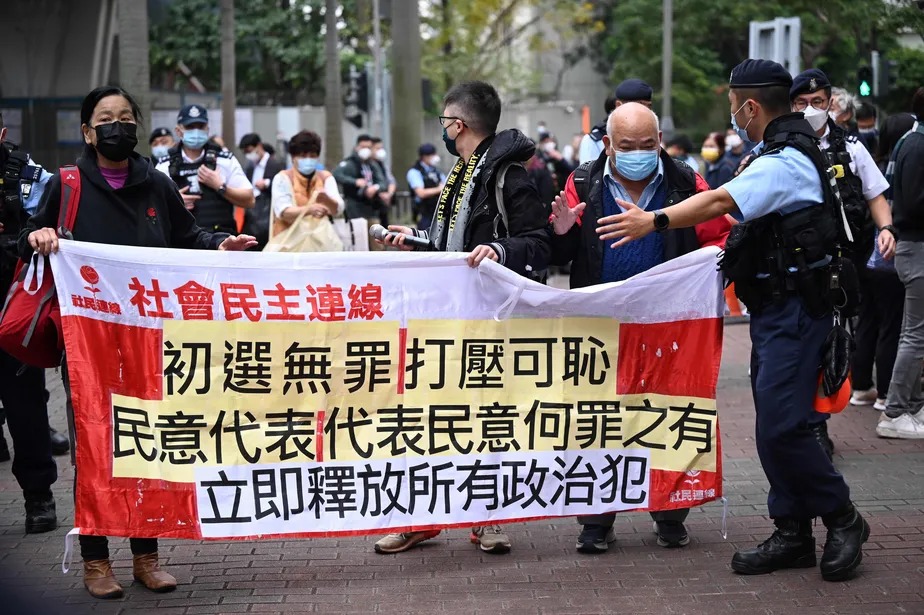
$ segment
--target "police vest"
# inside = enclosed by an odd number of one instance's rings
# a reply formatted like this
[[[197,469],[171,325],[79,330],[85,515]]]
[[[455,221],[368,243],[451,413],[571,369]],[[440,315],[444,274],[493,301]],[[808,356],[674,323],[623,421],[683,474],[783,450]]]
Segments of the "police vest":
[[[808,313],[818,318],[835,310],[848,317],[856,310],[859,296],[856,268],[842,254],[842,246],[846,240],[841,204],[832,184],[833,173],[818,145],[818,139],[801,113],[785,115],[772,121],[765,130],[763,150],[758,157],[775,153],[786,147],[793,147],[808,157],[818,171],[823,193],[823,203],[788,214],[772,213],[732,228],[720,265],[727,283],[734,283],[737,295],[753,314],[757,314],[764,308],[792,296],[800,296]]]
[[[414,164],[413,168],[419,171],[423,179],[425,189],[437,187],[441,184],[438,169],[432,169],[428,170],[419,160]],[[432,216],[439,199],[439,194],[418,200],[418,208],[421,214]]]
[[[0,193],[2,193],[2,204],[0,204],[0,221],[3,225],[3,235],[13,235],[17,237],[28,216],[25,212],[22,197],[28,198],[31,192],[33,183],[39,181],[43,169],[36,165],[30,165],[28,154],[19,149],[16,144],[9,142],[3,142],[0,146],[0,160],[2,176],[0,180]]]
[[[234,206],[216,191],[196,181],[190,183],[190,177],[196,176],[199,167],[203,165],[215,171],[218,157],[229,158],[233,155],[211,144],[206,144],[204,148],[204,154],[201,159],[195,162],[188,162],[183,159],[180,142],[170,149],[168,155],[170,176],[180,189],[191,185],[198,186],[200,197],[192,211],[198,225],[202,228],[211,232],[216,232],[236,233],[236,222],[234,218]]]
[[[875,225],[867,202],[863,195],[863,182],[850,168],[852,158],[846,147],[846,141],[858,142],[857,137],[847,135],[843,129],[829,121],[830,130],[829,137],[829,146],[825,152],[829,165],[834,169],[839,194],[854,241],[846,241],[843,246],[857,268],[862,270],[872,253],[875,234]]]

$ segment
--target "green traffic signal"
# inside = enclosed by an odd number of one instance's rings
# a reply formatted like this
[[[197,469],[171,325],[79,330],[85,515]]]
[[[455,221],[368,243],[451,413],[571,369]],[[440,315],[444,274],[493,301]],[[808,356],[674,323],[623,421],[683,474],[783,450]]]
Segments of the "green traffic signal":
[[[872,92],[871,87],[868,82],[864,80],[860,84],[859,88],[859,92],[861,96],[870,96]]]

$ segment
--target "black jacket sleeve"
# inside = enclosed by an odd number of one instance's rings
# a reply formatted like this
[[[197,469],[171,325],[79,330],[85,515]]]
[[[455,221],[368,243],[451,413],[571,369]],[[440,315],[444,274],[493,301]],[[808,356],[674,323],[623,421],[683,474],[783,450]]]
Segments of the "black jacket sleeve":
[[[32,256],[33,250],[28,241],[29,234],[43,228],[57,229],[60,208],[61,190],[60,173],[56,172],[49,180],[36,211],[21,231],[18,242],[18,251],[21,259],[28,261]]]
[[[194,217],[185,207],[182,198],[175,185],[164,174],[157,174],[168,180],[162,183],[158,177],[159,187],[168,211],[170,222],[170,229],[169,246],[175,248],[198,249],[216,249],[230,235],[226,233],[211,233],[197,226]]]
[[[551,231],[548,221],[550,213],[550,205],[542,203],[538,193],[525,168],[517,165],[509,167],[505,179],[503,192],[505,208],[509,219],[508,237],[499,239],[491,244],[499,253],[501,264],[522,275],[533,277],[542,272],[546,271],[549,265],[551,248]]]
[[[565,266],[572,262],[576,257],[581,243],[581,234],[582,230],[580,225],[576,223],[569,230],[565,235],[558,235],[553,232],[551,234],[551,255],[550,264],[557,266]]]

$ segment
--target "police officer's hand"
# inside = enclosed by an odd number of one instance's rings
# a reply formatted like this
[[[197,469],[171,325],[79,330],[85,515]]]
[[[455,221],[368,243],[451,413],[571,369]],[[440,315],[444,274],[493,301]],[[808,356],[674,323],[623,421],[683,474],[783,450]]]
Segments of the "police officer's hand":
[[[46,227],[35,231],[29,234],[28,239],[29,244],[36,253],[44,256],[49,254],[58,250],[58,235],[54,229]]]
[[[214,190],[218,190],[221,186],[222,183],[221,174],[216,170],[211,169],[202,164],[198,169],[197,173],[200,183]]]
[[[566,194],[563,190],[559,195],[557,195],[552,203],[552,213],[550,217],[553,226],[553,230],[556,235],[564,235],[570,230],[587,205],[583,202],[579,203],[573,208],[569,207],[566,198]]]
[[[469,255],[467,258],[468,265],[473,268],[478,267],[483,260],[488,259],[496,262],[500,259],[497,253],[490,245],[479,245]]]
[[[624,209],[624,213],[605,217],[598,220],[597,233],[601,240],[619,239],[612,244],[610,248],[617,248],[633,240],[642,238],[654,231],[654,214],[641,209],[633,203],[616,199],[617,204]]]
[[[895,255],[896,242],[894,237],[889,229],[882,229],[878,236],[878,249],[883,258],[890,261]]]
[[[241,235],[228,237],[219,245],[218,250],[223,251],[243,251],[257,245],[257,241],[255,237],[241,234]]]
[[[196,203],[201,197],[200,195],[190,194],[189,193],[190,186],[187,186],[179,190],[184,202],[186,209],[192,211],[195,207]]]

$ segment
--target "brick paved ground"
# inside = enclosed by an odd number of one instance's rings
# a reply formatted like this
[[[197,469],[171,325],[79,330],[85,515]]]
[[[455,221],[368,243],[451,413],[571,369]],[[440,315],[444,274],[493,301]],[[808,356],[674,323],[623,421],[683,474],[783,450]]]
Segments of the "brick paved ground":
[[[924,517],[924,443],[880,440],[873,435],[877,412],[853,407],[830,423],[837,446],[837,464],[850,480],[854,497],[873,527],[860,576],[849,583],[823,583],[817,570],[786,571],[760,577],[739,577],[730,572],[729,561],[737,546],[751,545],[767,536],[770,525],[764,514],[766,482],[756,459],[746,360],[749,349],[746,325],[727,325],[719,401],[724,438],[728,539],[722,539],[722,504],[715,503],[693,512],[688,523],[693,542],[683,550],[657,548],[647,515],[629,514],[619,517],[617,547],[600,557],[581,556],[573,550],[578,528],[572,519],[510,526],[515,550],[507,556],[485,556],[468,543],[465,531],[452,531],[411,552],[394,556],[375,555],[369,539],[211,543],[163,541],[160,553],[181,584],[175,594],[157,595],[130,583],[130,555],[125,540],[112,540],[116,573],[126,586],[126,598],[113,602],[95,602],[83,591],[80,573],[60,574],[64,537],[72,519],[71,488],[73,474],[65,457],[58,460],[61,473],[56,490],[61,530],[39,536],[23,536],[21,495],[6,463],[0,466],[0,590],[8,594],[0,613],[21,612],[8,601],[12,588],[43,603],[27,613],[157,613],[161,615],[208,613],[514,613],[789,614],[833,614],[924,613],[924,535],[920,530]],[[65,425],[60,385],[54,381],[52,422],[61,429]],[[822,543],[823,525],[815,531]]]

